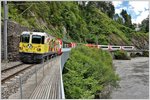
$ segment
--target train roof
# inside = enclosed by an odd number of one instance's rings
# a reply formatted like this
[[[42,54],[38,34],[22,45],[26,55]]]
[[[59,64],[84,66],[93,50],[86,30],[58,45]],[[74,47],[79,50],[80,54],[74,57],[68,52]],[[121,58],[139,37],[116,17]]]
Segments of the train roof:
[[[100,46],[110,46],[108,45],[97,45]]]
[[[24,35],[22,34],[28,34],[37,35],[44,36],[48,36],[48,34],[44,32],[35,32],[25,31],[20,34]]]

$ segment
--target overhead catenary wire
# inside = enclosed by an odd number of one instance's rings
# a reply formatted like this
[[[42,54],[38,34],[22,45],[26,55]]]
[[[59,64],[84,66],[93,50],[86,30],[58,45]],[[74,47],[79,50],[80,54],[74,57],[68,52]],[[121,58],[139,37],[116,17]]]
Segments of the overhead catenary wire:
[[[31,8],[33,4],[31,5],[26,9],[18,16],[20,16],[24,13],[30,8]]]
[[[22,2],[22,3],[21,2],[18,2],[18,3],[16,2],[16,3],[12,3],[10,2],[7,4],[11,6],[11,5],[28,5],[31,4],[28,8],[27,8],[21,13],[18,15],[19,16],[23,15],[26,11],[29,11],[31,13],[33,12],[30,9],[34,5],[36,5],[36,4],[41,4],[41,2],[32,2],[31,0],[30,2]],[[42,29],[45,29],[46,28],[46,30],[50,30],[45,24],[43,24],[42,25],[39,23],[39,24],[36,24],[38,28],[40,28],[40,29],[42,28]],[[54,32],[56,34],[58,33],[52,29],[51,29],[52,32]],[[38,22],[38,20],[36,16],[34,16],[35,19]],[[28,21],[27,20],[23,20],[28,23]],[[39,24],[40,24],[40,25]]]
[[[32,13],[29,9],[35,4],[39,4],[37,3],[27,3],[23,4],[22,3],[18,4],[8,4],[11,5],[25,5],[32,4],[27,8],[20,14],[18,15],[21,16],[22,15],[28,10]],[[43,29],[43,26],[39,26],[37,23],[37,25],[40,29],[42,27]],[[36,20],[38,19],[34,16],[34,17]],[[28,21],[27,20],[23,20],[26,21],[28,24]]]

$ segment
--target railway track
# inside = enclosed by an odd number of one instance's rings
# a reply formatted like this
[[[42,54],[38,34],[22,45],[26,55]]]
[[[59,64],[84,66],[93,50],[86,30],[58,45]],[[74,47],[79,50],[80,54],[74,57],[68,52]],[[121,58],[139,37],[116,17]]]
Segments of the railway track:
[[[22,65],[23,65],[23,63],[19,63],[21,64],[18,64],[8,68],[2,70],[1,73],[3,73],[14,68],[16,68]]]
[[[28,69],[35,65],[36,64],[29,65],[21,63],[21,64],[16,65],[9,68],[5,69],[0,72],[2,72],[1,75],[1,84],[3,84],[8,80],[9,80],[14,77],[18,75]]]
[[[16,93],[19,89],[20,88],[19,85],[20,87],[20,79],[18,79],[20,75],[21,76],[21,80],[22,82],[21,84],[24,84],[27,82],[28,78],[30,78],[34,73],[34,72],[39,70],[43,64],[19,64],[14,66],[13,66],[9,68],[6,68],[1,71],[1,90],[2,90],[1,94],[1,98],[6,99],[8,99],[11,95]],[[41,70],[43,71],[43,69]],[[41,73],[43,74],[43,72]]]

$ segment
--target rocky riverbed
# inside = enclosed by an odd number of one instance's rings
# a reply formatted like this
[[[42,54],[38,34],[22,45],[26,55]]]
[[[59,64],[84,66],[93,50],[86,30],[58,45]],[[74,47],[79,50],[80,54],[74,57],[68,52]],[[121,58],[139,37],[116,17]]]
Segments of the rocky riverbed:
[[[121,79],[119,83],[120,87],[112,91],[111,95],[110,96],[111,99],[148,99],[149,97],[149,58],[147,57],[136,57],[138,58],[133,58],[130,60],[115,60],[113,61],[115,69],[116,69],[116,73],[119,75],[120,79]]]

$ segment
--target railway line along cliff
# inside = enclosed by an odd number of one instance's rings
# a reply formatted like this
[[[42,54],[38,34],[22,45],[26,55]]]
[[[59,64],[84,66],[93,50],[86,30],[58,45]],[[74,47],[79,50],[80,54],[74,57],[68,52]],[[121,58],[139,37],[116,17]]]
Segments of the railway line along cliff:
[[[108,44],[117,45],[133,45],[137,48],[142,49],[148,49],[149,47],[149,39],[148,32],[141,31],[137,32],[134,28],[119,23],[112,18],[113,17],[108,16],[108,13],[100,9],[100,7],[94,6],[100,2],[90,2],[85,6],[83,1],[82,3],[78,2],[60,2],[56,1],[50,2],[45,2],[47,1],[37,3],[24,1],[25,2],[13,2],[9,1],[8,4],[9,11],[8,12],[9,21],[8,24],[8,46],[9,60],[18,60],[18,51],[19,35],[20,35],[22,31],[30,30],[43,31],[48,33],[58,38],[60,38],[67,41],[79,43],[90,43],[95,44],[110,45]],[[2,4],[1,9],[1,13],[2,19],[4,15],[4,9]],[[3,29],[3,20],[1,20],[2,26],[2,31]],[[2,40],[2,52],[3,50],[3,39]],[[2,54],[2,60],[3,58],[3,51]],[[3,37],[3,33],[2,36]]]

